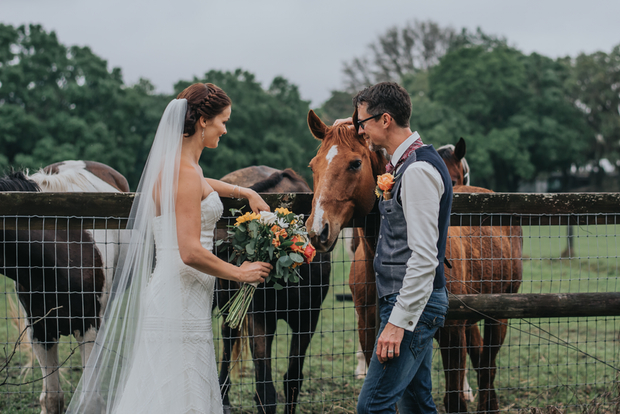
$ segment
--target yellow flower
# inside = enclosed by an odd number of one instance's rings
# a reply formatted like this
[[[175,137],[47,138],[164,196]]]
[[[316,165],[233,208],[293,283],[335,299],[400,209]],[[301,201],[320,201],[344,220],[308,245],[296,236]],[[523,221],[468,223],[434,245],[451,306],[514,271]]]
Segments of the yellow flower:
[[[236,221],[235,226],[237,226],[245,222],[257,219],[260,219],[261,215],[257,213],[253,213],[247,212],[245,214],[237,218]]]
[[[284,208],[276,208],[275,211],[277,213],[285,216],[291,213],[288,209]]]

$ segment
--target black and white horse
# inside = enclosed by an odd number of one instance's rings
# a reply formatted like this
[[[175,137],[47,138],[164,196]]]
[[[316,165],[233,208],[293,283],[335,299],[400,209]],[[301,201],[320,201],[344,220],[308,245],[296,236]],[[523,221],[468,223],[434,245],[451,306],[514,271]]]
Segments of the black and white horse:
[[[43,387],[40,399],[43,414],[54,414],[64,412],[64,398],[59,379],[58,339],[62,335],[73,335],[79,344],[82,362],[85,367],[100,325],[100,319],[105,309],[123,232],[111,230],[9,230],[3,229],[0,242],[4,245],[0,252],[0,272],[15,281],[18,298],[29,322],[28,333],[31,339],[33,350],[42,369]],[[130,191],[127,181],[120,173],[101,163],[85,161],[66,161],[50,165],[29,176],[21,172],[13,172],[0,180],[0,191],[94,192],[109,192]]]

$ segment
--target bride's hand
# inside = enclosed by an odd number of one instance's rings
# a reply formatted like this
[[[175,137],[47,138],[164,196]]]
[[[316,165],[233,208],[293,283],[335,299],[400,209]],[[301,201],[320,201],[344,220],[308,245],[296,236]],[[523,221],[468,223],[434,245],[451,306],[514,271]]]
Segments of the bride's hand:
[[[263,283],[269,274],[273,267],[271,264],[263,262],[253,262],[245,261],[239,268],[239,282],[248,283]]]
[[[252,190],[250,190],[247,199],[251,208],[253,212],[258,213],[261,211],[270,211],[270,207],[262,198],[259,194]]]

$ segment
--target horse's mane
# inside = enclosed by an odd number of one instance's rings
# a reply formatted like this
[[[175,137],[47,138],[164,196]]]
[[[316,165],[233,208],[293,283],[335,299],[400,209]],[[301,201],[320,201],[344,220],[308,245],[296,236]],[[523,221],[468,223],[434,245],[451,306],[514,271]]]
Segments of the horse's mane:
[[[29,179],[24,172],[11,170],[10,172],[0,179],[0,191],[16,191],[37,192],[42,191],[35,181]]]
[[[351,124],[342,124],[330,128],[329,140],[331,145],[343,145],[348,147],[354,149],[356,145],[360,145],[368,151],[370,158],[374,175],[376,176],[385,173],[385,166],[388,161],[385,150],[381,149],[380,150],[372,151],[368,148],[368,145],[364,138],[353,129]]]
[[[48,172],[42,169],[28,177],[40,186],[42,190],[50,192],[71,192],[75,191],[94,192],[118,192],[118,190],[109,184],[99,178],[90,172],[82,168],[69,168],[71,169],[62,170],[57,173]]]
[[[447,144],[442,146],[437,149],[438,154],[443,158],[441,159],[447,160],[451,158],[455,150],[455,146],[451,144]]]
[[[342,124],[330,128],[328,133],[329,137],[330,143],[336,145],[344,145],[353,148],[356,142],[366,145],[364,141],[363,137],[356,133],[351,124]]]
[[[294,182],[303,183],[307,187],[310,192],[310,188],[305,180],[293,170],[288,168],[280,172],[276,172],[267,178],[254,184],[249,187],[253,190],[257,192],[264,192],[274,187],[286,178]]]

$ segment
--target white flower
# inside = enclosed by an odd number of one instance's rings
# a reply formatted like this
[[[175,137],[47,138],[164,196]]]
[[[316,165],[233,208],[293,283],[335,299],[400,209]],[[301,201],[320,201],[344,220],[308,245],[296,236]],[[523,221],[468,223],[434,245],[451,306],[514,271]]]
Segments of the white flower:
[[[278,224],[281,228],[285,229],[289,227],[289,223],[283,218],[277,218],[277,220],[276,220]]]
[[[263,212],[260,212],[261,218],[260,216],[259,222],[263,224],[270,225],[270,226],[276,223],[277,217],[278,216],[274,213],[265,211],[261,211]]]

